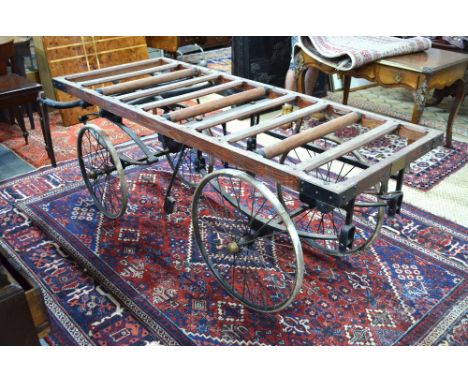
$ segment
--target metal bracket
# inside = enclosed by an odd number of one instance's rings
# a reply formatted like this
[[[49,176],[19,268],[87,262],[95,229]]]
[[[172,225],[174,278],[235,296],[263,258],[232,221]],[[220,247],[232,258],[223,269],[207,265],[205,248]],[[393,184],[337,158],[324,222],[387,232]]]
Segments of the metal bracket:
[[[379,198],[385,201],[386,201],[388,210],[387,209],[387,214],[392,217],[400,213],[403,200],[403,192],[401,191],[395,191],[379,196]]]
[[[353,240],[354,242],[355,228],[356,230],[355,225],[350,224],[352,225],[344,225],[341,229],[339,235],[339,252],[341,253],[345,253],[347,249],[352,248]]]
[[[351,200],[355,197],[355,187],[351,188],[348,190],[340,194],[338,194],[327,189],[322,186],[318,186],[310,183],[304,180],[300,180],[300,186],[299,199],[303,202],[311,205],[315,204],[317,200],[321,201],[329,205],[332,205],[336,207],[341,207],[347,204]]]
[[[174,212],[175,205],[176,201],[172,196],[170,196],[171,191],[178,172],[182,163],[186,150],[187,147],[184,145],[182,145],[182,149],[180,151],[175,168],[171,177],[171,179],[166,192],[164,203],[164,210],[166,214],[170,214]]]

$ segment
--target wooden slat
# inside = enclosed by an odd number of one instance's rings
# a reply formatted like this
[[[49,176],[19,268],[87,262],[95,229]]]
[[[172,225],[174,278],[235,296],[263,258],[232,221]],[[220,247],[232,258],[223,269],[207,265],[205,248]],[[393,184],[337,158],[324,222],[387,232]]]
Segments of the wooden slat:
[[[153,77],[140,79],[101,88],[98,90],[104,95],[110,95],[123,92],[130,91],[138,89],[156,85],[167,82],[173,81],[179,79],[195,76],[199,72],[194,67],[189,69],[185,69]]]
[[[183,120],[196,116],[207,113],[227,107],[251,101],[266,95],[267,90],[263,87],[258,87],[218,99],[194,106],[171,112],[165,115],[167,119],[173,122],[177,122]]]
[[[191,122],[183,126],[186,126],[194,129],[200,131],[225,123],[238,119],[242,119],[261,112],[275,108],[284,104],[285,103],[294,101],[298,96],[288,94],[281,97],[270,99],[264,99],[252,104],[243,105],[232,109],[215,114],[206,118],[200,122],[199,121]]]
[[[271,130],[288,123],[299,120],[312,113],[320,111],[326,108],[327,104],[323,102],[318,102],[318,103],[308,107],[303,108],[267,121],[258,124],[237,132],[228,135],[222,139],[230,143],[234,143],[246,138],[254,136],[267,131]]]
[[[310,129],[301,132],[276,143],[265,147],[263,151],[264,156],[269,159],[303,145],[321,137],[332,132],[356,122],[361,118],[361,114],[352,111],[351,113],[324,123]]]
[[[390,121],[365,133],[358,136],[321,153],[313,158],[306,161],[302,162],[295,166],[296,169],[302,171],[310,171],[321,166],[322,165],[349,153],[354,150],[365,145],[382,136],[390,133],[398,128],[398,124],[394,121]]]
[[[175,104],[192,99],[194,99],[211,94],[216,93],[237,87],[241,86],[243,83],[242,79],[241,80],[233,81],[211,87],[173,97],[161,100],[151,102],[138,106],[146,110],[151,110],[149,109],[159,108],[170,105]]]
[[[78,83],[82,86],[90,86],[119,80],[158,72],[175,68],[181,66],[176,63],[171,63],[169,64],[161,65],[141,70],[118,74],[106,77],[101,77],[101,78],[85,81]]]
[[[87,102],[101,107],[110,112],[128,119],[156,132],[180,142],[187,142],[191,147],[195,147],[228,163],[234,163],[238,166],[261,176],[266,176],[279,183],[294,190],[299,190],[299,178],[303,178],[313,184],[324,185],[321,181],[302,172],[295,173],[287,166],[263,158],[257,154],[226,143],[221,143],[218,139],[207,134],[203,134],[192,129],[188,129],[184,126],[171,122],[160,116],[152,114],[135,107],[130,108],[125,104],[110,97],[105,97],[88,88],[78,87],[73,83],[61,80],[63,90],[82,99]],[[298,92],[287,96],[299,97]]]
[[[69,75],[65,77],[66,80],[73,81],[84,81],[89,79],[98,78],[102,76],[117,74],[126,72],[130,70],[137,70],[141,68],[144,68],[150,65],[165,63],[166,60],[159,58],[150,59],[139,61],[112,66],[105,68],[93,70],[86,72]]]
[[[140,98],[154,96],[170,91],[192,86],[198,84],[205,82],[212,81],[219,79],[221,75],[217,73],[196,77],[191,79],[180,81],[173,83],[153,88],[142,90],[117,96],[115,98],[121,100],[119,101],[125,102]]]
[[[429,129],[427,134],[408,148],[404,148],[379,164],[372,164],[369,168],[358,175],[338,184],[327,184],[315,178],[304,172],[262,157],[257,154],[205,134],[200,134],[198,130],[175,123],[134,106],[130,107],[115,97],[106,97],[90,89],[78,86],[62,78],[57,78],[56,82],[62,90],[79,97],[88,103],[97,105],[115,114],[136,122],[177,141],[186,143],[198,149],[260,176],[268,176],[271,180],[298,191],[302,186],[303,182],[319,187],[323,190],[327,197],[332,196],[342,204],[350,200],[369,185],[386,180],[392,171],[400,169],[413,159],[428,151],[436,145],[441,143],[442,132]],[[269,91],[269,98],[274,94],[286,95],[264,102],[286,102],[286,98],[295,99],[295,104],[304,107],[317,103],[317,99],[312,97],[262,84],[249,80],[244,80],[249,87],[265,86]],[[227,111],[218,114],[207,116],[204,121],[191,125],[200,127],[214,123],[214,119],[222,120],[226,118]],[[372,113],[345,106],[341,109],[351,112],[364,113],[366,117],[378,120],[382,117]],[[222,74],[222,80],[243,80],[232,75]],[[207,75],[212,73],[207,69],[199,68],[200,73]],[[415,125],[404,122],[398,122],[406,127]],[[332,107],[342,107],[334,103],[326,101]],[[252,113],[252,109],[248,108],[244,109],[246,114]],[[256,103],[253,107],[263,104],[263,100]],[[242,105],[239,109],[251,105]],[[171,59],[166,62],[177,62]]]

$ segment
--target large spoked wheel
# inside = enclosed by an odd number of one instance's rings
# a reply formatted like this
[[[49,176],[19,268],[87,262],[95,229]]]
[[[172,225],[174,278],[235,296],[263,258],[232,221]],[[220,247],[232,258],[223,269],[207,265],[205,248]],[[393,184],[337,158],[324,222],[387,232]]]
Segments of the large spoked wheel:
[[[177,173],[177,177],[186,185],[190,187],[196,187],[204,176],[208,173],[212,172],[214,164],[213,157],[199,150],[187,146],[184,153],[181,164]],[[171,169],[175,171],[180,152],[180,150],[176,151],[166,154],[166,158]],[[210,129],[208,129],[207,134],[212,135]],[[178,146],[182,148],[182,145]]]
[[[338,208],[323,202],[316,201],[314,205],[307,204],[299,200],[299,193],[277,183],[278,197],[289,213],[303,242],[327,254],[335,256],[346,256],[368,248],[378,236],[384,220],[385,205],[378,197],[382,191],[380,182],[356,197],[354,208],[353,223],[356,227],[352,248],[348,248],[344,251],[339,251],[339,239],[341,230],[345,224],[346,211],[342,208]],[[309,174],[327,183],[338,183],[349,177],[363,170],[358,166],[338,160],[334,160],[310,172]],[[287,163],[292,165],[319,155],[316,151],[304,148],[298,148],[286,154],[280,159],[280,163]],[[325,150],[339,143],[339,139],[329,138],[322,138],[312,143]],[[363,164],[367,164],[366,160],[357,150],[347,154],[345,158]]]
[[[128,189],[121,161],[114,147],[103,130],[96,126],[88,124],[81,128],[78,135],[78,146],[77,146],[79,165],[85,184],[93,199],[96,206],[106,217],[115,219],[121,216],[125,211],[128,199]]]
[[[301,244],[296,230],[287,212],[277,198],[267,187],[244,172],[233,169],[222,169],[205,176],[195,191],[192,207],[192,222],[197,246],[209,268],[227,292],[253,310],[264,312],[274,312],[286,308],[294,299],[301,287],[304,270]]]

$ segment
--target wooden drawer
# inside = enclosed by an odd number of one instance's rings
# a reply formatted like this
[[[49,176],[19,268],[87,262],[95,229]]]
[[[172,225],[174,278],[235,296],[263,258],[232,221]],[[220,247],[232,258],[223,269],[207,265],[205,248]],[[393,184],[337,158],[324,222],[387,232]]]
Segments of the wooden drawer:
[[[375,70],[376,70],[376,81],[384,85],[406,85],[412,89],[416,89],[418,84],[418,80],[419,74],[402,69],[383,66],[377,66]]]

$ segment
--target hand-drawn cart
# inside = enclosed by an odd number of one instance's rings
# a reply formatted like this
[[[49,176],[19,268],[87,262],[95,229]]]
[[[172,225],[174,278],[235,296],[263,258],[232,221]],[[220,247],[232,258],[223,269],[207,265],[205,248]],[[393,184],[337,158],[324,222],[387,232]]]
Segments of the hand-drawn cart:
[[[152,164],[165,157],[174,172],[164,200],[165,212],[172,213],[175,201],[169,194],[176,178],[195,189],[192,205],[192,223],[197,246],[207,265],[228,293],[252,309],[263,312],[274,312],[286,308],[294,299],[301,287],[304,271],[302,243],[328,255],[346,256],[363,250],[373,242],[381,229],[386,208],[389,214],[398,213],[402,202],[403,172],[409,163],[442,143],[442,132],[364,111],[166,58],[158,58],[55,78],[54,86],[80,99],[74,103],[57,103],[43,98],[43,104],[57,108],[94,105],[100,108],[99,115],[113,121],[132,139],[142,152],[142,158],[132,159],[116,149],[105,132],[93,124],[85,123],[78,135],[78,158],[84,181],[97,207],[105,216],[115,219],[125,212],[129,193],[124,171],[127,166]],[[368,160],[362,150],[378,142],[383,143],[390,135],[405,142],[379,160]],[[162,150],[152,150],[123,121],[123,117],[158,132]],[[289,113],[278,113],[286,103],[292,106]],[[389,191],[390,179],[396,180],[394,189]],[[352,129],[354,137],[346,137]]]

